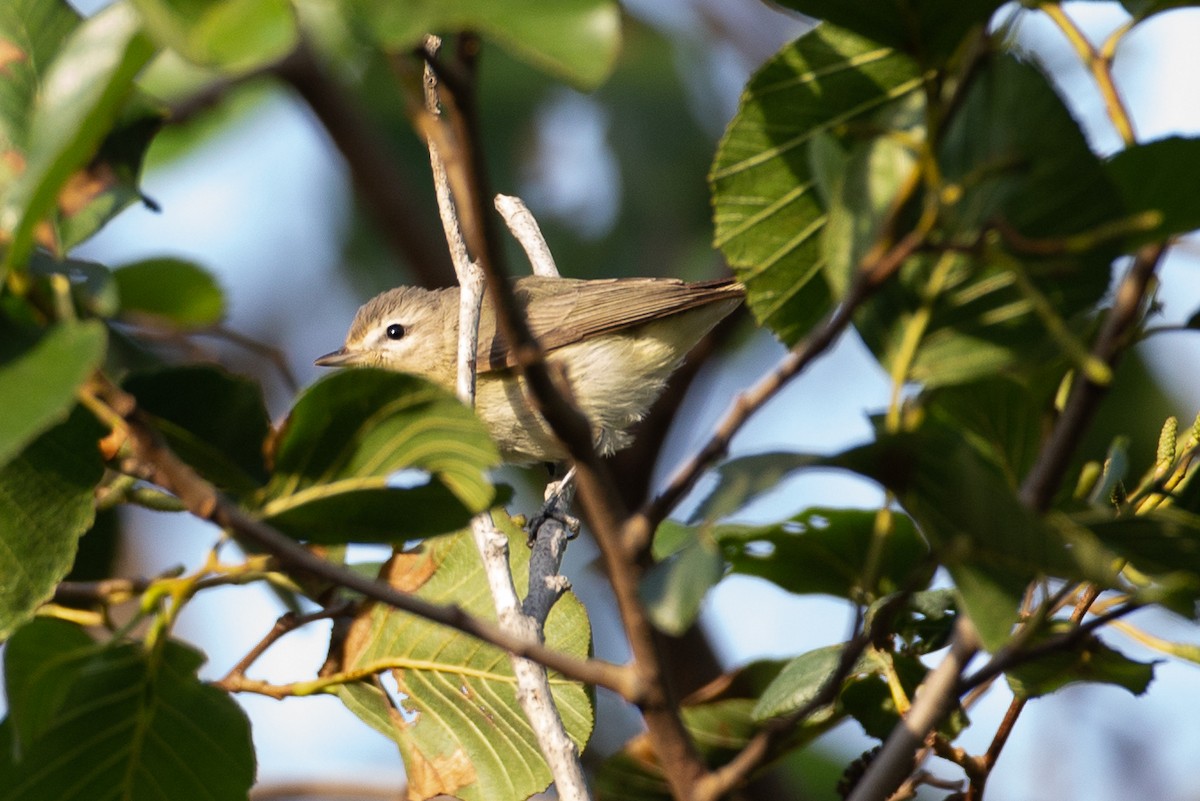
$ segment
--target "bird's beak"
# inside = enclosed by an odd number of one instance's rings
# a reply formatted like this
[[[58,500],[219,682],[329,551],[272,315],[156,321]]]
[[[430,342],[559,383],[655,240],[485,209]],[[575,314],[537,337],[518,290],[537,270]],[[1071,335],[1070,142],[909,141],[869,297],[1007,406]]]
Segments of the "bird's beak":
[[[357,362],[357,354],[343,347],[336,351],[331,352],[321,356],[314,361],[314,365],[325,367],[335,367],[352,365]]]

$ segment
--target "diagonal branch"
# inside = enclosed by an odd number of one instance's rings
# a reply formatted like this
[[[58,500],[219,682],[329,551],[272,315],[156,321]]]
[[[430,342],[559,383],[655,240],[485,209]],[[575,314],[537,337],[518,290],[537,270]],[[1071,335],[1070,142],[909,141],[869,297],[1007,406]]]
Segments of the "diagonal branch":
[[[123,428],[131,454],[127,466],[130,472],[175,494],[191,514],[229,530],[273,555],[283,567],[322,579],[362,594],[366,597],[458,630],[504,650],[536,661],[570,678],[611,689],[626,698],[635,697],[639,686],[636,677],[628,669],[595,659],[582,660],[509,634],[493,623],[476,617],[453,605],[438,605],[399,591],[385,583],[367,578],[315,555],[273,527],[248,516],[175,455],[137,409],[135,398],[97,374],[91,392],[112,410],[118,419],[105,421],[119,423]]]

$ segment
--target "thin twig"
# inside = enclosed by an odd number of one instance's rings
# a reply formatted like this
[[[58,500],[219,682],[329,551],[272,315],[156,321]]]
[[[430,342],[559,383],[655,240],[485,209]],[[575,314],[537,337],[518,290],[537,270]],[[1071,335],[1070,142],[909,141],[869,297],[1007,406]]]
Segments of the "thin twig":
[[[611,476],[594,449],[591,423],[556,385],[540,347],[516,304],[495,219],[486,205],[491,198],[480,140],[474,76],[479,49],[479,39],[464,34],[459,41],[460,81],[457,77],[444,95],[462,159],[447,162],[448,179],[455,196],[462,201],[457,209],[468,246],[485,271],[489,293],[500,330],[510,345],[517,367],[528,386],[534,407],[563,444],[575,464],[580,505],[601,550],[634,659],[632,666],[639,686],[635,702],[641,707],[653,745],[673,794],[680,799],[690,799],[695,782],[707,772],[680,717],[671,689],[664,679],[654,631],[641,604],[637,588],[642,571],[622,547],[620,533],[626,513]],[[443,148],[444,130],[429,114],[419,117],[417,128]]]
[[[548,245],[535,218],[519,197],[497,194],[494,203],[496,208],[502,216],[515,239],[521,244],[529,259],[533,274],[540,276],[558,278],[560,274]]]
[[[288,633],[310,623],[345,615],[354,607],[349,601],[343,601],[330,607],[317,610],[311,613],[300,615],[290,612],[279,617],[266,635],[237,662],[223,678],[213,684],[232,693],[236,690],[238,681],[245,678],[246,672],[271,646]]]
[[[517,696],[553,777],[558,796],[566,801],[585,801],[589,798],[578,749],[568,734],[554,700],[546,669],[538,663],[513,655],[511,660],[517,684]],[[485,282],[482,270],[469,259],[444,163],[435,142],[430,138],[429,148],[440,212],[460,284],[459,331],[457,369],[458,396],[467,405],[474,406],[479,323]],[[490,514],[485,512],[472,519],[471,530],[484,567],[500,627],[529,642],[541,642],[544,618],[537,620],[523,613],[511,572],[506,537],[496,530]],[[432,67],[426,64],[423,81],[427,113],[439,116],[436,80]],[[435,52],[440,43],[430,36],[426,44],[427,51]]]

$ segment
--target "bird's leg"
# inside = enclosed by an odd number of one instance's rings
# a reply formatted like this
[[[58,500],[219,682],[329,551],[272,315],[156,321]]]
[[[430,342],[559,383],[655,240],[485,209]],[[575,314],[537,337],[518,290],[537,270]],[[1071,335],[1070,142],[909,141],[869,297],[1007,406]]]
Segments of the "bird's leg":
[[[545,525],[553,523],[565,527],[569,533],[568,539],[574,539],[579,533],[581,525],[580,520],[568,513],[573,499],[575,488],[574,482],[575,470],[573,465],[561,479],[554,479],[553,474],[557,472],[557,465],[551,465],[552,479],[546,486],[543,508],[531,518],[527,526],[528,543],[531,547],[538,538],[541,528]]]

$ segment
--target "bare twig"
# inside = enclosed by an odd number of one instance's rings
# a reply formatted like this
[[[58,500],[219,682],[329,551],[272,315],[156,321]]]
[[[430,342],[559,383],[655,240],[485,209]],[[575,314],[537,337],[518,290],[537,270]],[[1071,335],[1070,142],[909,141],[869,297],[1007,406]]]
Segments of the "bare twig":
[[[283,636],[309,623],[345,615],[354,607],[349,601],[343,601],[332,606],[303,615],[288,612],[278,618],[271,629],[243,658],[239,660],[221,680],[215,681],[214,685],[230,692],[237,691],[239,681],[245,678],[245,673],[254,662]]]
[[[578,750],[568,734],[555,704],[546,670],[538,663],[513,655],[511,660],[517,683],[517,696],[549,767],[559,796],[567,801],[585,801],[589,797]],[[445,166],[436,143],[430,138],[429,149],[441,217],[460,284],[459,332],[457,370],[458,395],[465,404],[474,406],[479,321],[485,284],[482,270],[469,260]],[[507,538],[495,529],[490,514],[485,512],[472,519],[471,529],[488,581],[500,627],[529,642],[541,642],[544,618],[536,619],[523,613],[510,569]],[[432,68],[426,64],[424,78],[426,111],[435,117],[439,114],[436,81]],[[426,45],[428,51],[435,53],[439,43],[430,36]]]
[[[559,277],[559,272],[550,250],[534,217],[519,197],[497,194],[494,203],[496,208],[504,219],[510,231],[526,252],[534,275],[548,277]]]
[[[480,42],[473,36],[462,35],[459,44],[459,69],[443,99],[448,106],[462,160],[447,161],[449,183],[460,203],[457,209],[468,246],[483,267],[498,326],[511,347],[514,359],[530,391],[533,406],[547,422],[575,462],[580,504],[600,547],[634,658],[633,667],[639,686],[635,701],[641,708],[656,752],[674,796],[681,799],[690,799],[696,780],[706,772],[678,713],[677,705],[665,680],[653,630],[639,601],[638,584],[642,571],[622,547],[620,533],[625,510],[610,475],[594,449],[591,424],[556,386],[540,347],[519,310],[509,280],[496,222],[485,205],[491,194],[481,148],[473,79]],[[448,136],[439,122],[426,113],[417,119],[418,129],[445,151],[442,141]]]

